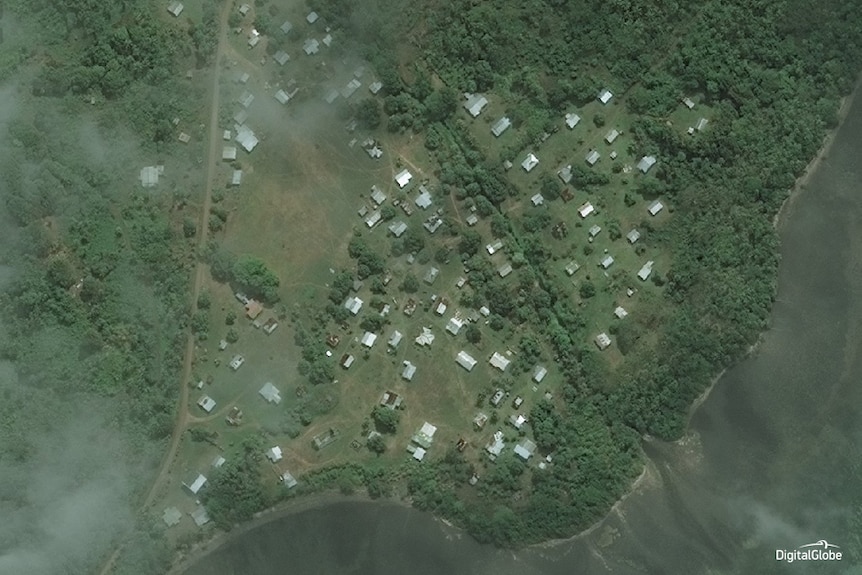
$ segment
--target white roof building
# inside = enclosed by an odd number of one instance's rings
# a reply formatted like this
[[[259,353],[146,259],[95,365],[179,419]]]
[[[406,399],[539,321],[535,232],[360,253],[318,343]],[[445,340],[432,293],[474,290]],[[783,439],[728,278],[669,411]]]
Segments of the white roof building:
[[[596,236],[600,233],[602,228],[598,225],[593,225],[589,230],[589,234],[590,238],[594,238]]]
[[[341,90],[341,94],[343,98],[348,99],[361,87],[361,83],[358,79],[354,78],[348,82],[348,84]]]
[[[266,451],[265,455],[273,464],[279,461],[283,458],[283,454],[281,449],[279,446],[275,446],[270,448],[270,449]]]
[[[630,244],[632,244],[636,243],[639,239],[641,234],[640,233],[637,229],[631,229],[633,230],[629,231],[626,237]]]
[[[486,245],[486,250],[490,256],[498,251],[503,248],[503,243],[501,239],[496,239],[493,243]]]
[[[158,182],[159,176],[159,172],[157,166],[149,166],[141,169],[140,174],[140,178],[142,186],[147,188],[155,186]]]
[[[420,192],[415,199],[414,202],[420,209],[426,209],[431,206],[432,202],[432,197],[429,190],[424,186],[420,186]]]
[[[249,4],[245,3],[243,3],[238,9],[241,14],[241,15],[245,16],[249,12],[251,8]]]
[[[303,50],[308,56],[313,55],[319,52],[319,41],[314,38],[306,39],[303,45]]]
[[[288,103],[289,99],[289,97],[286,92],[283,91],[285,90],[279,89],[275,94],[275,99],[280,103],[284,105]]]
[[[282,33],[287,34],[291,31],[293,27],[291,23],[289,21],[285,21],[280,27],[280,29]]]
[[[212,467],[217,469],[221,467],[226,463],[226,459],[223,456],[219,455],[215,457],[212,463]]]
[[[447,305],[445,301],[441,299],[437,304],[435,308],[435,313],[442,316],[446,311],[448,306]]]
[[[371,189],[371,196],[372,201],[378,205],[382,204],[387,200],[387,196],[380,187],[374,184]]]
[[[207,478],[201,474],[197,474],[197,476],[191,481],[185,481],[181,484],[191,493],[195,495],[200,491],[207,482]]]
[[[344,307],[354,316],[358,314],[361,309],[364,302],[357,297],[350,297],[345,301]]]
[[[392,347],[393,349],[398,347],[403,338],[403,334],[399,331],[395,330],[390,337],[388,341],[388,346]]]
[[[190,513],[190,515],[197,526],[200,527],[210,522],[210,518],[204,506],[198,506],[194,511]]]
[[[608,104],[613,97],[613,94],[607,89],[603,89],[598,95],[598,100],[604,105]]]
[[[642,173],[646,174],[650,169],[657,161],[655,157],[651,156],[644,156],[637,165],[637,167]]]
[[[531,151],[527,156],[522,163],[522,167],[526,172],[530,172],[539,162],[539,160]]]
[[[175,0],[174,0],[169,3],[167,7],[167,11],[175,17],[179,17],[182,12],[184,8],[183,4]]]
[[[466,218],[465,222],[466,222],[468,226],[473,226],[477,224],[479,220],[478,216],[475,214],[471,214]]]
[[[651,259],[650,261],[646,262],[639,271],[637,275],[639,279],[643,281],[647,280],[651,274],[652,268],[654,263]]]
[[[511,415],[509,420],[512,426],[519,430],[520,430],[527,421],[527,419],[524,415],[520,414],[516,415]]]
[[[528,439],[524,439],[521,444],[517,444],[513,450],[515,454],[521,458],[526,461],[536,452],[537,446],[534,442]]]
[[[366,331],[363,335],[361,339],[361,344],[367,348],[371,348],[374,344],[378,336],[374,333]]]
[[[420,447],[416,447],[412,452],[412,458],[418,461],[422,461],[427,453],[426,449]]]
[[[249,108],[254,100],[254,95],[250,92],[246,90],[242,93],[238,99],[238,102],[245,108]]]
[[[583,218],[585,218],[591,214],[595,211],[593,205],[589,202],[585,202],[578,210],[579,215]]]
[[[162,519],[168,527],[176,526],[180,521],[182,514],[176,507],[171,507],[164,510]]]
[[[707,125],[709,121],[705,118],[700,118],[697,123],[696,126],[696,130],[699,131],[703,131]]]
[[[505,447],[505,443],[503,439],[503,433],[500,431],[496,431],[493,436],[492,439],[486,447],[486,450],[489,454],[492,460],[499,456],[502,452]]]
[[[461,350],[456,357],[456,362],[462,367],[469,372],[474,368],[477,363],[477,361],[465,351]]]
[[[231,183],[234,186],[238,186],[241,184],[242,176],[242,170],[238,169],[237,169],[233,171]]]
[[[537,193],[531,197],[531,201],[533,205],[537,207],[543,204],[544,202],[544,198],[541,193]]]
[[[280,404],[282,398],[279,391],[271,382],[267,382],[259,391],[259,393],[267,402],[275,404]]]
[[[491,132],[495,137],[499,137],[503,133],[511,126],[511,120],[507,117],[502,117],[496,122],[491,126]]]
[[[204,395],[198,400],[197,405],[207,413],[211,413],[216,405],[216,402],[210,396]]]
[[[654,200],[656,201],[652,202],[648,208],[649,215],[656,216],[660,212],[661,212],[664,206],[659,200]]]
[[[567,113],[565,116],[565,121],[566,125],[569,129],[573,129],[580,121],[580,116],[574,113]]]
[[[559,169],[557,173],[558,177],[562,180],[564,184],[570,183],[573,177],[571,163]]]
[[[465,322],[456,316],[449,319],[446,326],[445,330],[453,335],[457,335]]]
[[[232,370],[236,371],[245,363],[245,358],[241,355],[235,355],[230,361],[229,365]]]
[[[236,159],[237,155],[237,150],[235,146],[224,146],[223,148],[222,159],[228,161],[232,161]]]
[[[603,332],[596,336],[595,343],[600,350],[604,350],[611,345],[611,341],[608,335]]]
[[[614,263],[614,259],[613,257],[609,255],[605,255],[602,260],[601,259],[600,265],[603,269],[607,269]]]
[[[409,184],[413,176],[407,169],[403,169],[402,171],[395,175],[395,180],[399,187],[402,189]]]
[[[376,82],[372,82],[369,86],[369,91],[374,95],[376,95],[382,88],[382,82],[378,81],[374,81]]]
[[[614,310],[614,314],[618,319],[622,319],[625,318],[628,314],[628,313],[623,307],[619,306]]]
[[[494,353],[489,360],[490,365],[500,370],[501,372],[506,370],[510,362],[511,361],[498,352],[494,352]]]
[[[388,228],[391,233],[397,238],[402,236],[407,229],[407,224],[400,220],[390,223]]]
[[[416,366],[410,362],[405,360],[403,363],[404,368],[402,372],[401,377],[407,381],[412,381],[416,371]]]
[[[311,11],[306,17],[308,24],[312,24],[316,22],[317,21],[319,17],[317,13],[315,11]]]
[[[580,269],[580,265],[576,261],[572,260],[566,265],[565,270],[568,276],[572,276]]]
[[[596,150],[592,150],[585,156],[585,161],[591,166],[595,165],[600,158],[600,154]]]
[[[483,95],[479,94],[472,95],[467,95],[467,100],[464,107],[473,118],[477,117],[488,103],[488,101]]]
[[[230,130],[224,130],[223,133],[223,140],[226,141],[230,141],[232,135]]]
[[[371,213],[365,221],[368,228],[372,228],[382,221],[382,214],[380,210],[376,210]]]
[[[611,144],[617,139],[620,134],[619,130],[613,129],[607,133],[605,137],[605,141],[609,144]]]
[[[689,109],[693,109],[695,107],[695,103],[691,98],[687,97],[685,97],[682,101],[685,106]]]
[[[289,471],[285,471],[281,476],[282,482],[288,489],[294,488],[298,483],[296,479],[292,475]]]
[[[435,337],[429,328],[423,326],[421,334],[414,339],[416,343],[421,346],[429,346],[434,342]]]
[[[259,142],[259,141],[255,134],[251,129],[244,125],[242,125],[237,128],[237,133],[234,139],[238,143],[250,154]]]
[[[507,262],[498,268],[498,273],[501,278],[504,278],[511,274],[513,270],[512,264]]]
[[[547,374],[547,369],[543,366],[537,364],[534,368],[532,378],[534,382],[539,383],[544,379]]]

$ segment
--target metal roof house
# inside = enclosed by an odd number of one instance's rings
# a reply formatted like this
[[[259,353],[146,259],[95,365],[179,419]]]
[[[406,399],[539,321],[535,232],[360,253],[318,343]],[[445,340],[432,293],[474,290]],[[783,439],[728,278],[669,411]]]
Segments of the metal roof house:
[[[273,95],[277,101],[283,105],[287,104],[290,98],[284,90],[280,89]]]
[[[518,456],[525,461],[529,460],[530,457],[536,452],[537,446],[534,442],[528,439],[524,439],[521,443],[516,445],[513,451]]]
[[[259,393],[267,402],[272,403],[277,405],[281,403],[282,398],[279,391],[271,382],[267,382],[259,391]]]
[[[599,152],[595,150],[592,150],[586,155],[585,159],[586,163],[591,166],[595,165],[600,158]]]
[[[644,156],[637,165],[637,167],[642,173],[646,174],[650,169],[657,161],[655,157],[651,156]]]
[[[399,331],[395,330],[390,337],[387,343],[389,347],[394,349],[398,347],[403,338],[403,334]]]
[[[557,174],[564,184],[570,183],[573,177],[571,164],[565,166],[558,170]]]
[[[167,7],[167,11],[175,17],[179,17],[182,12],[184,8],[183,4],[175,0],[174,0],[169,3]]]
[[[541,193],[535,193],[531,198],[531,202],[536,208],[544,203],[544,198]]]
[[[661,212],[664,206],[659,200],[654,200],[656,201],[652,202],[648,208],[649,215],[656,216],[660,212]]]
[[[511,126],[511,120],[507,117],[502,117],[496,122],[491,126],[491,132],[495,137],[499,137],[503,133]]]
[[[448,320],[445,330],[453,335],[457,335],[463,326],[464,321],[457,317],[453,317]]]
[[[404,369],[402,371],[401,376],[404,380],[408,381],[412,381],[416,371],[416,366],[410,362],[405,360],[403,364]]]
[[[540,383],[544,379],[547,374],[547,368],[537,364],[534,368],[532,378],[535,383]]]
[[[507,262],[498,268],[498,273],[501,278],[504,278],[511,274],[513,270],[512,264]]]
[[[378,336],[375,333],[366,331],[363,335],[360,342],[363,346],[367,348],[371,348],[374,344]]]
[[[391,233],[397,238],[402,236],[407,229],[407,224],[400,220],[390,223],[388,228]]]
[[[216,402],[210,396],[204,395],[198,400],[197,405],[207,413],[211,413],[216,405]]]
[[[414,202],[420,209],[426,209],[431,206],[432,202],[432,197],[429,190],[424,186],[419,187],[420,192],[415,199]]]
[[[637,274],[639,278],[643,281],[647,280],[651,274],[652,269],[654,262],[651,260],[645,263]]]
[[[383,204],[386,200],[387,196],[380,187],[375,184],[371,188],[371,193],[370,197],[375,204],[379,205]]]
[[[613,94],[607,89],[603,89],[597,96],[598,101],[604,105],[608,104],[613,97]]]
[[[345,302],[344,307],[354,316],[358,314],[362,307],[364,302],[357,297],[349,297]]]
[[[282,450],[279,446],[275,446],[270,448],[270,449],[266,451],[265,455],[272,463],[276,463],[283,458]]]
[[[182,482],[183,487],[185,487],[192,495],[197,495],[199,491],[203,488],[207,481],[206,477],[199,473],[198,473],[188,480]]]
[[[507,358],[498,352],[494,352],[494,353],[489,360],[490,365],[500,370],[501,372],[506,370],[510,362]]]
[[[527,172],[529,172],[539,163],[539,159],[531,152],[527,156],[521,164],[523,169]]]
[[[311,11],[306,17],[306,21],[307,21],[309,25],[314,23],[318,20],[319,16],[318,15],[315,11]]]
[[[468,94],[464,107],[473,118],[478,117],[489,101],[482,94]]]
[[[632,244],[636,243],[639,239],[641,235],[639,231],[636,229],[631,229],[633,230],[629,231],[626,237],[629,243]]]
[[[159,176],[159,172],[157,166],[149,166],[141,169],[140,174],[140,179],[142,186],[147,188],[155,186],[158,182]]]
[[[565,121],[566,125],[569,129],[573,129],[580,121],[580,116],[574,113],[567,113],[565,116]]]
[[[402,171],[396,174],[394,178],[398,186],[402,189],[407,186],[410,182],[413,176],[407,169],[403,169]]]
[[[577,210],[581,218],[585,218],[591,214],[595,211],[593,206],[590,202],[586,202]]]
[[[607,133],[605,137],[605,141],[609,144],[611,144],[619,137],[620,133],[617,129],[612,129]]]
[[[614,263],[614,259],[611,255],[607,255],[601,260],[600,265],[603,269],[607,269]]]
[[[469,372],[474,368],[477,363],[477,361],[465,351],[461,350],[456,357],[456,362],[462,367]]]
[[[611,341],[608,335],[603,332],[596,336],[595,343],[600,350],[604,350],[611,345]]]

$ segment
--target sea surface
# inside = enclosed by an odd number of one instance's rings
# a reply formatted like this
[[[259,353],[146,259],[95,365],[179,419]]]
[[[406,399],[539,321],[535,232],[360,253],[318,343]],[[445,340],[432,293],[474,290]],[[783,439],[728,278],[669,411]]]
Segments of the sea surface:
[[[649,471],[640,486],[591,532],[574,540],[513,552],[486,547],[428,515],[392,503],[338,502],[287,516],[238,535],[188,569],[185,575],[428,574],[677,574],[862,573],[852,556],[861,550],[862,529],[850,527],[862,499],[862,177],[862,101],[856,97],[830,151],[804,189],[789,205],[779,227],[782,243],[778,293],[770,328],[753,356],[727,371],[692,418],[689,434],[678,443],[645,442]],[[842,561],[812,563],[776,561],[776,549],[789,549],[822,540],[841,548]]]

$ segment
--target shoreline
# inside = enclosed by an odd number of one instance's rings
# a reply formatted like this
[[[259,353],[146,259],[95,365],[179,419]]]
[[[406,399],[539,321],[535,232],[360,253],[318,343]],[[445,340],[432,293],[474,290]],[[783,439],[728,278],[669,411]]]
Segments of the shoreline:
[[[229,543],[238,536],[269,523],[303,512],[342,502],[382,503],[414,509],[408,502],[395,498],[372,499],[366,495],[343,495],[333,490],[289,499],[257,513],[253,519],[226,532],[218,531],[191,546],[188,550],[176,553],[168,575],[180,575],[192,566]],[[772,223],[775,230],[779,230],[790,214],[795,202],[823,161],[827,159],[837,134],[862,86],[862,75],[860,75],[850,93],[841,98],[837,116],[837,125],[825,134],[817,154],[810,160],[773,217]],[[523,549],[547,549],[571,542],[590,535],[600,528],[613,513],[619,513],[620,506],[637,491],[651,475],[653,464],[646,456],[642,471],[632,482],[628,489],[608,510],[604,517],[578,533],[566,538],[554,539],[526,546]],[[692,403],[686,415],[686,427],[688,428],[695,413],[706,401],[718,382],[733,365],[724,368],[714,377],[706,388]],[[735,365],[756,353],[769,329],[768,327],[747,350]],[[466,533],[463,529],[453,525],[447,520],[432,513],[433,518],[447,526]],[[673,443],[685,440],[685,436]]]

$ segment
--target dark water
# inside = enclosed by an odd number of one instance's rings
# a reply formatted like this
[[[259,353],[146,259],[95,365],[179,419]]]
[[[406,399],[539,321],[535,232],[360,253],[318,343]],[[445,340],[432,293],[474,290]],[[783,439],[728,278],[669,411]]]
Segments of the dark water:
[[[677,444],[650,443],[645,446],[651,469],[643,485],[589,535],[560,545],[514,553],[482,546],[424,514],[393,505],[345,502],[290,516],[240,536],[188,570],[186,575],[353,574],[590,574],[594,573],[659,574],[862,573],[848,555],[855,539],[848,526],[855,506],[862,500],[862,294],[862,102],[857,98],[826,160],[791,207],[781,229],[782,251],[778,297],[770,329],[756,355],[726,373],[692,421],[691,434]],[[840,546],[846,558],[827,564],[777,562],[775,548],[788,549],[823,539]]]

